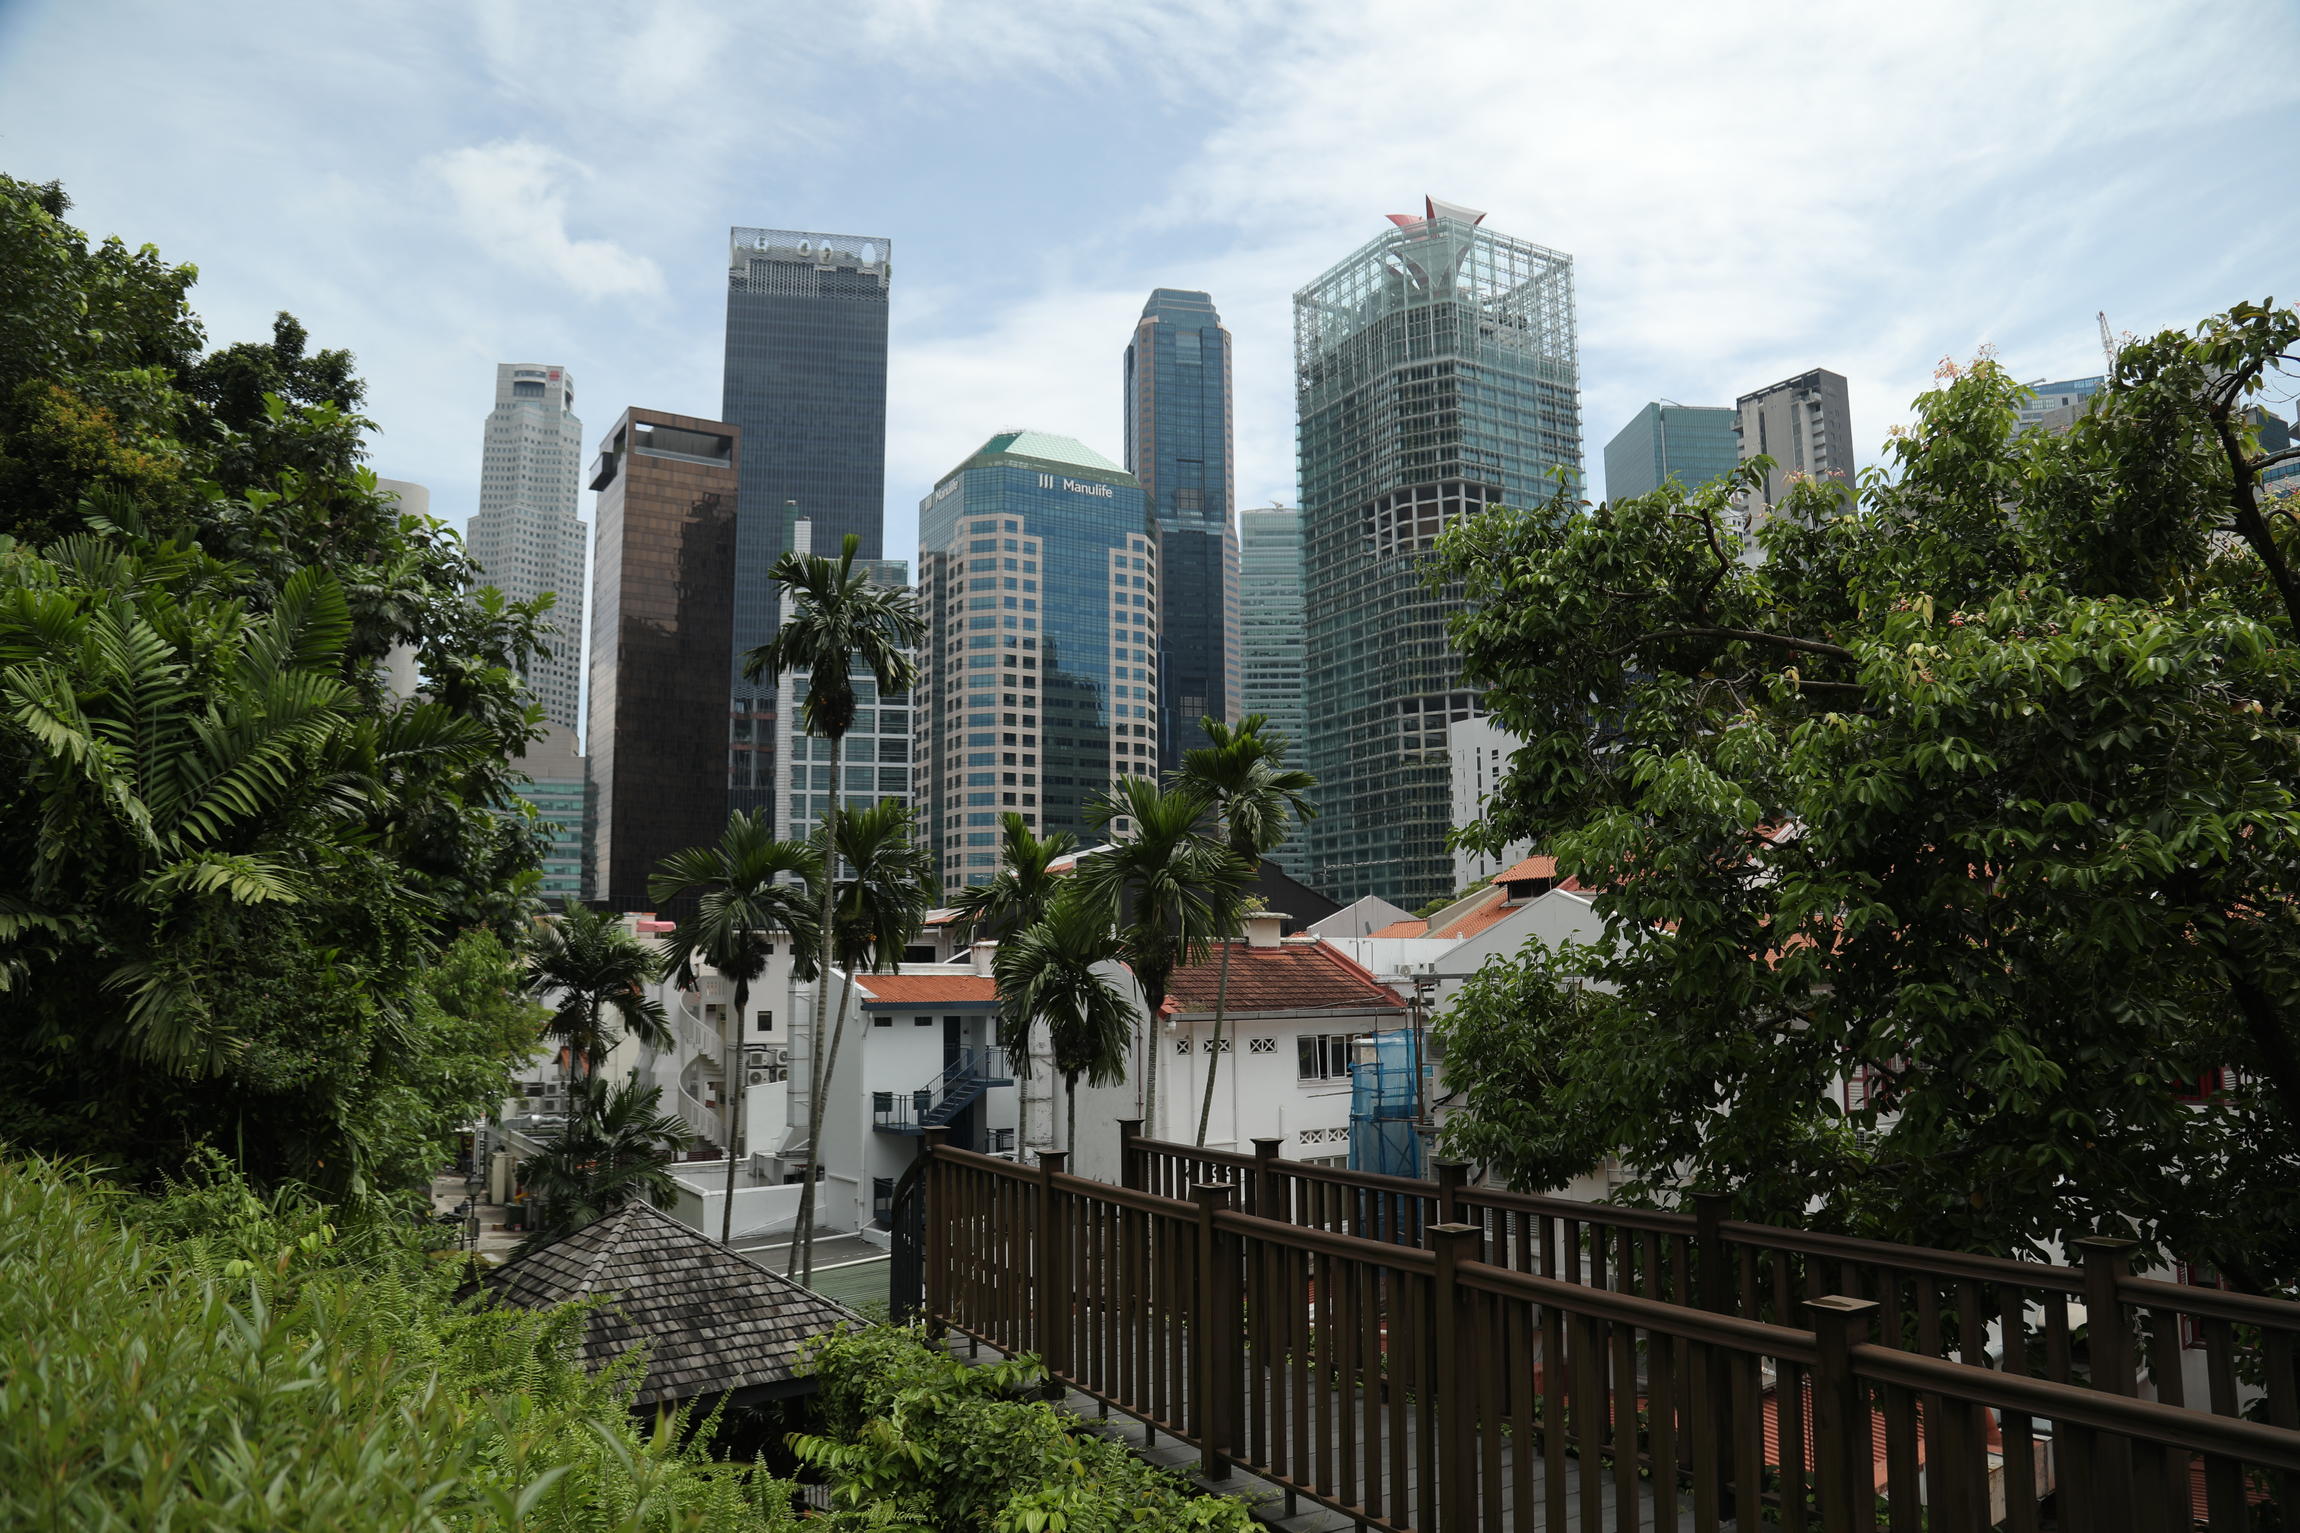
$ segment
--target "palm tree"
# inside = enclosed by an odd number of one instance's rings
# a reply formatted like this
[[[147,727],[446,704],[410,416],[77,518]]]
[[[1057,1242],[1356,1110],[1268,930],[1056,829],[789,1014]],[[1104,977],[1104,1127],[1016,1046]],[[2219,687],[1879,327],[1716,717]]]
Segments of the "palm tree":
[[[722,1242],[730,1244],[738,1146],[747,1077],[741,1062],[750,986],[763,973],[775,932],[790,936],[797,977],[811,977],[818,914],[806,892],[817,876],[819,858],[807,844],[775,838],[771,818],[764,812],[736,812],[730,818],[717,846],[688,848],[665,858],[649,881],[649,897],[665,906],[691,893],[699,895],[695,913],[680,923],[665,941],[670,966],[682,987],[692,986],[697,957],[733,984],[733,1024],[722,1062],[731,1082]]]
[[[1210,717],[1201,721],[1210,744],[1186,752],[1181,767],[1172,777],[1175,785],[1198,793],[1210,802],[1230,851],[1257,872],[1264,855],[1282,843],[1295,821],[1315,817],[1317,811],[1306,796],[1318,779],[1308,772],[1283,766],[1288,743],[1282,735],[1267,731],[1267,716],[1253,713],[1234,728]],[[1201,1148],[1205,1142],[1222,1051],[1231,945],[1222,941],[1212,1046],[1195,1142]]]
[[[656,1049],[669,1049],[673,1039],[663,1007],[645,988],[660,977],[660,959],[613,916],[569,900],[558,916],[544,922],[529,958],[528,990],[556,1006],[544,1025],[544,1033],[560,1042],[570,1084],[570,1114],[591,1098],[571,1088],[578,1062],[585,1076],[592,1076],[619,1038],[609,1027],[610,1012],[626,1034]]]
[[[1046,1024],[1052,1066],[1065,1080],[1065,1150],[1076,1152],[1076,1090],[1082,1074],[1094,1086],[1118,1085],[1125,1080],[1132,1022],[1130,1008],[1121,990],[1095,967],[1123,956],[1104,910],[1090,897],[1067,890],[1040,918],[1001,944],[993,964],[1000,1004],[1000,1042],[1025,1076],[1032,1067],[1029,1036],[1035,1022]]]
[[[595,1078],[574,1085],[585,1110],[570,1117],[553,1143],[520,1165],[519,1175],[533,1196],[542,1222],[526,1244],[531,1247],[558,1239],[640,1198],[661,1205],[675,1196],[676,1185],[667,1169],[688,1143],[687,1128],[678,1117],[660,1112],[660,1088],[633,1083],[611,1086]]]
[[[1011,811],[1002,817],[1001,869],[989,883],[967,887],[951,901],[957,913],[955,924],[962,937],[1020,931],[1045,917],[1056,876],[1051,866],[1075,847],[1075,837],[1059,830],[1041,839],[1033,834],[1025,817]]]
[[[811,1283],[813,1211],[823,1107],[843,1043],[857,971],[884,971],[897,965],[931,906],[936,885],[933,853],[913,840],[913,812],[892,799],[868,808],[842,809],[835,814],[837,863],[846,871],[837,884],[834,905],[834,958],[843,980],[835,1023],[819,1077],[821,1087],[810,1100],[806,1167],[788,1272],[803,1283]]]
[[[1116,928],[1119,945],[1143,993],[1146,1012],[1142,1049],[1145,1118],[1153,1135],[1158,1131],[1155,1031],[1174,967],[1203,957],[1209,942],[1219,936],[1251,879],[1251,872],[1226,846],[1204,834],[1210,812],[1209,800],[1191,789],[1162,788],[1148,778],[1130,777],[1107,789],[1087,808],[1089,822],[1106,830],[1120,820],[1132,822],[1121,838],[1081,859],[1073,876],[1082,895],[1092,899]]]
[[[838,558],[786,552],[769,573],[787,599],[787,616],[773,639],[744,656],[743,673],[747,680],[776,680],[786,673],[805,671],[809,686],[798,707],[808,733],[831,741],[831,787],[820,836],[826,848],[837,844],[834,820],[843,792],[841,746],[858,710],[852,671],[858,661],[872,675],[881,696],[907,691],[917,679],[914,651],[926,628],[912,591],[877,585],[853,568],[860,538],[849,533]],[[809,1119],[819,1125],[823,1072],[821,988],[833,963],[835,859],[826,856],[818,873],[818,997],[810,1023],[813,1035],[809,1063]],[[801,1215],[811,1216],[818,1148],[810,1131]],[[811,1231],[802,1226],[793,1242],[811,1245]]]

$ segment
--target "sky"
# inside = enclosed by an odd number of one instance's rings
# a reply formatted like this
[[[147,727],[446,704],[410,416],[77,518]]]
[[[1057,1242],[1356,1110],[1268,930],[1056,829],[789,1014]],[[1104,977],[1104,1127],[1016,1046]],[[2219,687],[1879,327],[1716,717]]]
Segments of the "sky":
[[[592,443],[627,404],[717,416],[729,225],[836,231],[892,240],[887,554],[914,551],[917,499],[993,431],[1028,425],[1121,453],[1119,357],[1152,286],[1207,289],[1234,335],[1239,504],[1294,503],[1291,294],[1429,196],[1486,210],[1488,225],[1574,257],[1585,461],[1601,494],[1603,444],[1649,399],[1716,404],[1818,365],[1846,374],[1864,462],[1947,358],[1988,346],[2023,380],[2099,373],[2098,311],[2121,333],[2184,327],[2240,299],[2300,297],[2300,5],[2293,1],[1849,4],[1187,0],[856,0],[838,7],[776,3],[268,3],[0,0],[0,172],[66,184],[77,225],[200,267],[194,299],[214,343],[266,336],[277,309],[359,358],[379,473],[428,485],[435,515],[469,517],[496,362],[566,365]]]

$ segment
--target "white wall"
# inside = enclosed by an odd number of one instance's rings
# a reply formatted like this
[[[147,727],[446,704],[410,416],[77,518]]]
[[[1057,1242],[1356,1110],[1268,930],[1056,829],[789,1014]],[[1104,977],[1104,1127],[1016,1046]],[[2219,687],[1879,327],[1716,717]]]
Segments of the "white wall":
[[[687,1163],[674,1174],[678,1189],[675,1206],[669,1211],[682,1222],[716,1240],[722,1225],[725,1202],[725,1161]],[[736,1187],[732,1235],[737,1239],[787,1234],[795,1222],[801,1185],[793,1183]]]
[[[1450,823],[1455,829],[1482,818],[1485,803],[1508,772],[1508,757],[1520,742],[1482,715],[1451,723],[1447,736],[1451,774]],[[1493,876],[1530,853],[1531,842],[1517,842],[1504,849],[1499,859],[1459,849],[1454,853],[1455,887],[1459,891]]]

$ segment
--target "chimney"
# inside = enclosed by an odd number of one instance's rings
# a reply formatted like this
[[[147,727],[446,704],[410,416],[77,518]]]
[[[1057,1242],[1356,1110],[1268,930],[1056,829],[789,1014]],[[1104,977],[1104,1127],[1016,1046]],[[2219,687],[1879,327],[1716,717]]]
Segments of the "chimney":
[[[1251,948],[1274,948],[1280,945],[1283,922],[1288,918],[1284,912],[1260,911],[1246,915],[1245,922],[1247,946]]]
[[[979,977],[993,977],[993,964],[998,943],[994,941],[978,941],[971,946],[973,973]]]

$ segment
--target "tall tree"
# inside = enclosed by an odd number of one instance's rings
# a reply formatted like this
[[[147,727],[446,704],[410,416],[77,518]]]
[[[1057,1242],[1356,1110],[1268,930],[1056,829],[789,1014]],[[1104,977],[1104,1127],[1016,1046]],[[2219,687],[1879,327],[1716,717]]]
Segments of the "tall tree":
[[[1208,716],[1201,722],[1210,744],[1187,751],[1174,779],[1175,785],[1204,797],[1210,803],[1227,847],[1250,870],[1258,871],[1264,855],[1282,844],[1294,823],[1318,813],[1307,796],[1318,780],[1308,772],[1283,765],[1289,742],[1267,728],[1267,716],[1254,713],[1234,727]],[[1226,934],[1221,945],[1212,1049],[1194,1143],[1202,1148],[1205,1141],[1222,1053],[1232,939]],[[1235,927],[1235,920],[1224,920],[1225,929]]]
[[[733,986],[732,1024],[723,1040],[723,1067],[730,1085],[722,1243],[730,1244],[747,1079],[742,1053],[751,987],[765,970],[771,947],[779,934],[791,943],[796,978],[813,978],[819,912],[808,894],[819,873],[820,855],[806,844],[775,838],[772,817],[763,811],[731,814],[718,845],[685,849],[664,859],[649,881],[649,897],[663,906],[694,895],[697,908],[664,940],[670,971],[682,986],[692,987],[697,962],[715,970]]]
[[[1124,1082],[1134,1020],[1124,992],[1098,968],[1123,956],[1105,910],[1092,899],[1067,889],[1047,906],[1039,919],[1003,940],[992,963],[1000,1006],[1000,1042],[1022,1074],[1034,1068],[1030,1036],[1035,1025],[1046,1027],[1051,1065],[1065,1082],[1065,1150],[1076,1152],[1076,1093],[1081,1076],[1098,1088]]]
[[[1487,848],[1533,838],[1594,893],[1607,938],[1594,951],[1491,971],[1441,1025],[1471,1110],[1451,1139],[1525,1185],[1549,1185],[1619,1155],[1662,1197],[1695,1180],[1733,1188],[1744,1212],[1959,1248],[2017,1251],[2098,1231],[2127,1233],[2261,1287],[2300,1267],[2289,1189],[2300,1173],[2300,721],[2300,526],[2259,492],[2263,455],[2242,407],[2300,349],[2300,312],[2248,305],[2126,347],[2103,394],[2067,434],[2014,430],[2021,388],[1991,361],[1949,366],[1861,485],[1799,485],[1745,548],[1734,511],[1758,478],[1606,504],[1487,514],[1448,534],[1442,558],[1469,598],[1454,636],[1498,723],[1523,741],[1478,833]]]
[[[114,240],[94,248],[66,222],[63,192],[0,177],[0,534],[0,742],[0,962],[18,1049],[0,1085],[0,1138],[49,1153],[86,1156],[136,1177],[159,1172],[203,1142],[229,1152],[259,1182],[296,1181],[336,1198],[421,1198],[420,1167],[434,1125],[483,1090],[468,1060],[425,1059],[424,1047],[506,1042],[518,976],[500,952],[447,993],[432,981],[441,956],[477,929],[511,945],[535,914],[539,841],[520,816],[513,760],[540,725],[517,674],[543,637],[543,608],[477,590],[453,531],[376,494],[348,355],[310,350],[292,320],[276,325],[271,343],[203,356],[204,336],[186,301],[195,272]],[[389,694],[378,662],[401,645],[418,652],[425,692],[413,700]],[[493,1061],[495,1097],[509,1080],[507,1058]]]
[[[528,975],[529,991],[553,1007],[544,1024],[545,1035],[558,1043],[570,1088],[570,1110],[593,1099],[572,1089],[577,1081],[593,1079],[607,1054],[625,1034],[661,1051],[672,1047],[673,1038],[664,1008],[646,989],[663,971],[661,956],[621,925],[617,917],[569,900],[560,913],[542,923],[531,945]]]
[[[913,592],[874,584],[867,573],[854,568],[860,538],[849,533],[837,558],[788,551],[769,572],[782,591],[787,616],[773,639],[744,656],[743,673],[747,680],[775,680],[787,673],[804,673],[808,684],[798,706],[808,734],[829,741],[831,787],[819,834],[825,848],[837,845],[836,819],[843,796],[841,747],[859,706],[853,676],[858,663],[871,677],[880,696],[908,691],[918,677],[914,652],[926,629]],[[799,1231],[794,1235],[793,1262],[802,1246],[811,1261],[811,1221],[819,1156],[818,1135],[824,1079],[824,984],[833,965],[836,858],[825,856],[818,877],[818,974],[824,976],[810,1020],[808,1133]]]
[[[1158,1133],[1156,1031],[1174,967],[1201,959],[1250,883],[1251,872],[1228,847],[1208,836],[1210,801],[1195,791],[1163,788],[1147,777],[1128,777],[1096,798],[1088,811],[1089,822],[1113,836],[1111,843],[1082,857],[1073,876],[1082,896],[1091,900],[1117,932],[1119,944],[1143,994],[1146,1011],[1139,1058],[1143,1071],[1145,1116],[1152,1133]]]
[[[1001,817],[1000,869],[988,883],[967,886],[951,899],[960,936],[971,938],[1016,932],[1043,919],[1058,879],[1052,865],[1072,853],[1076,840],[1069,832],[1055,831],[1044,837],[1035,836],[1024,816],[1010,811]]]
[[[820,1078],[823,1087],[810,1102],[807,1172],[788,1270],[801,1281],[811,1283],[813,1190],[820,1158],[815,1146],[823,1120],[822,1100],[833,1080],[850,1013],[856,973],[892,970],[921,929],[937,888],[932,850],[914,841],[915,821],[911,810],[891,799],[871,807],[841,809],[835,816],[837,860],[842,869],[834,903],[834,959],[841,979],[838,1008]]]

